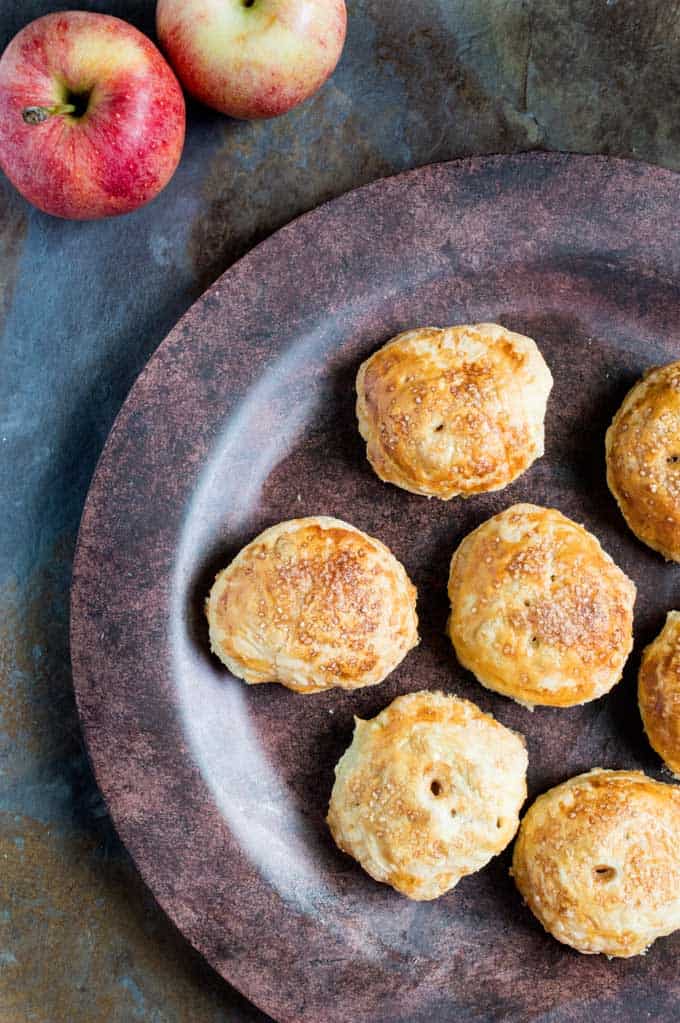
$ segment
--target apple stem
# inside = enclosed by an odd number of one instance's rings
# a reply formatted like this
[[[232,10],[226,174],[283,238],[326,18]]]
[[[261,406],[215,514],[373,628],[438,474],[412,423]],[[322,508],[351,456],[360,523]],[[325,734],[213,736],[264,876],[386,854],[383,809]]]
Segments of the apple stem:
[[[57,104],[51,107],[37,106],[26,107],[22,112],[23,119],[26,124],[35,125],[41,124],[48,120],[51,116],[71,114],[75,112],[76,108],[73,104]]]

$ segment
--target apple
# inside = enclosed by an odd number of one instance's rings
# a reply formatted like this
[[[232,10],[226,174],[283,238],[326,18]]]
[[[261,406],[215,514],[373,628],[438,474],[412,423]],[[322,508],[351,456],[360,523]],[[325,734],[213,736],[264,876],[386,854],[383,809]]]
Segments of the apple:
[[[312,95],[332,73],[341,55],[346,33],[347,17],[344,0],[157,0],[157,31],[162,47],[187,91],[203,103],[233,117],[246,119],[267,118],[283,114]]]
[[[157,48],[141,32],[120,19],[95,13],[71,11],[46,15],[30,23],[13,38],[0,59],[0,166],[15,187],[32,203],[47,213],[70,219],[92,219],[126,213],[153,199],[171,179],[181,156],[185,133],[185,103],[179,82]]]

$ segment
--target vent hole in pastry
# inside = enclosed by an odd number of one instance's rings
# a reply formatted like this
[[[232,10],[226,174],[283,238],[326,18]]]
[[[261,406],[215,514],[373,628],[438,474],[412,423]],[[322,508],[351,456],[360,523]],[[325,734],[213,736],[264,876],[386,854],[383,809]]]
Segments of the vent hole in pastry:
[[[496,819],[496,827],[497,829],[501,829],[503,825],[503,819],[499,817],[499,818]]]
[[[531,602],[528,600],[524,600],[524,605],[525,607],[529,607],[531,606]]]
[[[675,464],[679,462],[680,462],[680,455],[675,454],[670,456],[667,459],[667,463],[670,464]]]
[[[451,808],[450,813],[451,817],[455,817],[457,814],[457,812],[455,808]]]
[[[603,882],[607,882],[613,880],[616,875],[616,869],[613,867],[605,865],[597,865],[594,869],[596,880]]]
[[[431,782],[430,789],[433,796],[437,797],[441,794],[442,788],[441,783],[436,779]]]
[[[440,432],[442,431],[444,427],[444,423],[439,423],[435,428],[435,432]]]
[[[537,645],[538,641],[537,637],[532,635],[531,640],[532,645]]]

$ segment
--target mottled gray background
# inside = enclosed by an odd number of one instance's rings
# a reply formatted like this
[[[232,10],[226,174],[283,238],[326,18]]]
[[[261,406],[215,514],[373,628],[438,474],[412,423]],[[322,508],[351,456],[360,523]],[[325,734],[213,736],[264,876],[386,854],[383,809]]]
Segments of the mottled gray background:
[[[181,1023],[242,1023],[266,1020],[206,967],[158,910],[117,840],[91,776],[79,729],[70,680],[67,631],[70,569],[80,512],[96,460],[114,417],[140,369],[178,317],[211,282],[251,245],[298,214],[361,183],[410,167],[469,154],[545,148],[632,156],[676,169],[680,164],[680,120],[678,113],[680,2],[665,0],[350,0],[347,48],[333,80],[307,105],[274,123],[239,124],[190,105],[187,147],[180,170],[166,192],[147,209],[117,221],[83,224],[55,221],[29,208],[0,177],[0,601],[0,1023]],[[0,47],[32,17],[74,4],[45,0],[4,0],[0,12]],[[153,2],[116,0],[75,5],[122,15],[152,34]]]

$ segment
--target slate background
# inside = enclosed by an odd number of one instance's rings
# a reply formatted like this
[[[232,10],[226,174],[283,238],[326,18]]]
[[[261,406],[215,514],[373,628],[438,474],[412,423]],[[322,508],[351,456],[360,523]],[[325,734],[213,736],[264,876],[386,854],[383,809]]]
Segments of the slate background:
[[[235,123],[190,103],[187,145],[180,169],[169,187],[152,206],[120,220],[87,224],[55,221],[26,206],[0,174],[0,1023],[181,1023],[253,1023],[267,1020],[217,977],[186,944],[153,902],[116,837],[91,775],[75,712],[68,656],[68,596],[71,562],[82,503],[107,432],[135,377],[173,324],[199,294],[251,245],[297,215],[357,185],[406,168],[465,155],[539,148],[629,156],[677,169],[680,164],[679,78],[680,3],[670,0],[419,0],[349,0],[349,34],[343,59],[332,81],[308,104],[273,123]],[[3,0],[0,10],[0,47],[35,16],[75,4],[46,0]],[[79,7],[118,14],[152,35],[154,3],[131,0],[80,3]]]

